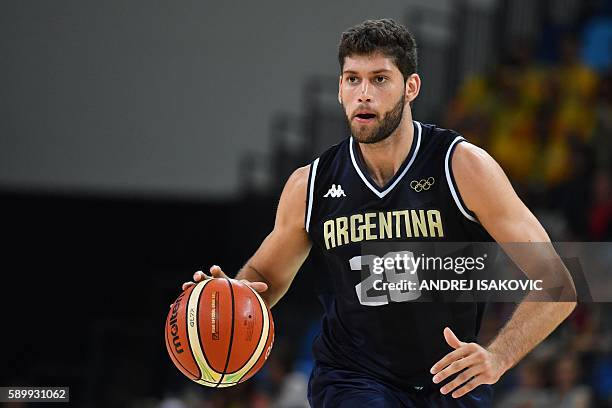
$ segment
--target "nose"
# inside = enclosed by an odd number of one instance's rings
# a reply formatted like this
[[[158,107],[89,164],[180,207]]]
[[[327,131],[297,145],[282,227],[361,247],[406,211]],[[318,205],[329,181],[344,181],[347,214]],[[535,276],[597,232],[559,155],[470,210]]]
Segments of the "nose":
[[[360,103],[367,102],[371,102],[371,96],[369,92],[368,84],[365,80],[361,88],[361,94],[360,94],[358,99]]]

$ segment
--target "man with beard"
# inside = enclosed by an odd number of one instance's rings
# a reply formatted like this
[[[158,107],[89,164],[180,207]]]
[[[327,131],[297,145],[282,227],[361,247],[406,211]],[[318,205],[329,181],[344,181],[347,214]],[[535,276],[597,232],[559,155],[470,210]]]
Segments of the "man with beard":
[[[425,240],[458,242],[495,240],[499,242],[550,242],[542,226],[516,195],[500,167],[485,151],[468,143],[458,133],[413,120],[410,103],[418,96],[421,83],[417,70],[416,42],[408,31],[392,20],[368,20],[343,32],[339,46],[340,73],[338,99],[344,109],[352,135],[326,151],[309,165],[296,170],[287,182],[280,199],[274,228],[236,277],[256,289],[271,307],[283,296],[309,253],[314,259],[324,312],[321,334],[313,342],[315,365],[309,383],[309,401],[315,407],[403,406],[470,407],[491,405],[492,385],[569,315],[576,303],[522,303],[492,343],[485,347],[475,343],[483,313],[481,303],[444,303],[418,302],[419,293],[374,290],[372,275],[362,276],[371,269],[361,250],[362,242],[398,240],[407,242]],[[210,270],[212,277],[226,277],[220,267],[214,265]],[[210,278],[200,270],[193,276],[196,281]]]

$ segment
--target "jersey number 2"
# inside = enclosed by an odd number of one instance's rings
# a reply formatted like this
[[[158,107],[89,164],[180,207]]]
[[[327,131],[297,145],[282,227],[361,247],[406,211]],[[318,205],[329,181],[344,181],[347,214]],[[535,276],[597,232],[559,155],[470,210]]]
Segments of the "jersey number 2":
[[[412,259],[413,253],[405,250],[400,252],[390,252],[381,257],[371,255],[355,256],[349,260],[351,270],[362,272],[365,266],[367,269],[368,276],[355,286],[357,296],[361,304],[365,306],[379,306],[386,305],[390,302],[405,302],[412,301],[419,298],[421,295],[419,288],[419,279],[416,271],[402,269],[398,269],[396,264],[391,268],[386,268],[384,264],[380,266],[384,270],[379,273],[374,272],[375,268],[375,259],[385,259],[390,258],[395,259],[397,254],[402,258],[406,256]],[[409,282],[415,282],[411,285],[417,289],[411,290],[407,290]],[[393,284],[397,287],[389,290],[388,284]]]

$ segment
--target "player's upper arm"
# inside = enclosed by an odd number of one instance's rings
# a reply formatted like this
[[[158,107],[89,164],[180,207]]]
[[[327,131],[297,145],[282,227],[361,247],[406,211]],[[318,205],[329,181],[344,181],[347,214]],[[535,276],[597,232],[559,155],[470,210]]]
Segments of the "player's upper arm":
[[[247,262],[245,269],[251,267],[268,283],[269,289],[267,295],[269,304],[274,305],[287,290],[295,275],[307,257],[312,245],[305,229],[305,219],[307,188],[310,166],[305,166],[297,169],[289,178],[285,185],[280,198],[273,231],[267,236],[251,259]]]
[[[556,252],[546,232],[537,219],[518,197],[500,166],[483,150],[468,143],[460,143],[457,147],[452,159],[453,174],[462,198],[466,205],[476,216],[478,220],[489,233],[502,247],[518,267],[531,279],[541,279],[545,288],[554,288],[558,296],[549,298],[546,291],[537,294],[533,299],[546,300],[554,300],[561,299],[574,301],[576,297],[576,290],[570,274]],[[510,244],[529,242],[541,243],[543,244]]]
[[[467,207],[476,214],[478,220],[497,242],[550,242],[549,236],[536,218],[516,194],[504,172],[494,159],[482,149],[469,143],[464,142],[458,144],[452,158],[452,170],[460,194]]]
[[[288,228],[292,230],[298,231],[307,239],[304,221],[305,217],[308,179],[310,169],[310,165],[298,168],[294,171],[287,181],[281,194],[275,220],[275,230]]]

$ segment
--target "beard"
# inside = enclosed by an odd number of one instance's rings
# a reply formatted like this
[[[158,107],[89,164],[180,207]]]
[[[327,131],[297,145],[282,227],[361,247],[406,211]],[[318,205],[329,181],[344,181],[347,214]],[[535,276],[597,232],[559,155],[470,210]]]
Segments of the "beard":
[[[376,125],[367,125],[355,123],[347,116],[347,120],[353,136],[359,143],[370,144],[377,143],[387,138],[397,129],[401,122],[405,103],[403,94],[393,108],[385,113],[381,121]]]

